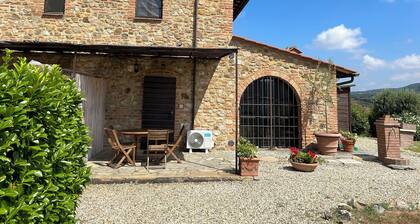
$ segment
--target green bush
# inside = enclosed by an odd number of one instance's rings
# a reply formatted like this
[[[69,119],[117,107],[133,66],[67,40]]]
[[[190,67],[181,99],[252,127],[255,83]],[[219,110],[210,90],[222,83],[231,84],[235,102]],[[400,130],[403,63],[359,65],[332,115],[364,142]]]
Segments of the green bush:
[[[361,135],[368,135],[370,127],[369,126],[369,117],[370,111],[369,109],[365,109],[364,107],[357,103],[352,103],[351,108],[351,116],[352,120],[351,123],[352,132]]]
[[[375,134],[375,127],[374,122],[378,119],[384,115],[389,115],[400,116],[404,113],[412,113],[416,115],[420,115],[420,94],[417,93],[411,90],[397,90],[399,91],[391,90],[385,90],[375,95],[373,102],[373,107],[372,112],[369,118],[369,122],[371,127],[371,131],[374,136]]]
[[[75,212],[79,196],[89,179],[90,171],[85,162],[88,146],[90,140],[87,129],[82,122],[82,112],[80,107],[82,97],[74,82],[63,75],[58,66],[40,68],[27,63],[26,59],[20,57],[15,64],[11,64],[11,53],[8,51],[2,60],[3,62],[0,66],[0,189],[0,223],[76,223]]]
[[[239,157],[248,158],[255,158],[257,155],[257,147],[245,138],[240,138],[238,146],[238,155]]]

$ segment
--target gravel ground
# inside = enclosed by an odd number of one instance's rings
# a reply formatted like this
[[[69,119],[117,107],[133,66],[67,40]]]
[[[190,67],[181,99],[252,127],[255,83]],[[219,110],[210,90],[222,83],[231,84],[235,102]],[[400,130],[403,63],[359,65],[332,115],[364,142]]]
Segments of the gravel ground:
[[[403,157],[410,158],[412,166],[418,169],[414,171],[395,171],[383,166],[376,162],[363,161],[362,164],[346,166],[334,164],[324,164],[312,173],[303,173],[292,171],[287,161],[275,162],[262,162],[260,169],[259,181],[170,184],[128,185],[89,185],[82,195],[77,215],[81,223],[320,223],[325,222],[320,218],[324,211],[337,206],[338,203],[345,202],[353,196],[366,203],[385,202],[390,202],[394,200],[401,200],[407,202],[420,202],[420,156],[412,153],[403,153]],[[376,143],[373,139],[361,138],[359,144],[362,150],[374,154],[376,150]],[[287,152],[279,152],[278,156],[285,157]]]

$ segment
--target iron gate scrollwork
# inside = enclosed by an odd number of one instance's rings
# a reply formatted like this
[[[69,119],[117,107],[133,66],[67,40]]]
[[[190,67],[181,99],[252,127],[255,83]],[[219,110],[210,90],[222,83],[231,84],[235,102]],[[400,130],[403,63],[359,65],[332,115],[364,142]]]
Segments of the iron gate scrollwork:
[[[241,97],[240,106],[240,136],[245,138],[261,148],[286,147],[300,147],[300,109],[298,97],[293,88],[285,81],[277,77],[267,76],[254,81],[248,86]]]

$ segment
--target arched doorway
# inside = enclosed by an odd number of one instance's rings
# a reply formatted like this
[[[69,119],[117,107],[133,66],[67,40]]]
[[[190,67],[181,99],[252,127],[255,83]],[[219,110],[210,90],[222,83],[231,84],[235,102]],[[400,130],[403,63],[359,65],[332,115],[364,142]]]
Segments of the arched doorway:
[[[264,148],[300,146],[300,100],[294,89],[285,81],[277,77],[270,76],[266,76],[252,82],[245,90],[241,98],[240,105],[240,136],[245,138],[261,148]]]

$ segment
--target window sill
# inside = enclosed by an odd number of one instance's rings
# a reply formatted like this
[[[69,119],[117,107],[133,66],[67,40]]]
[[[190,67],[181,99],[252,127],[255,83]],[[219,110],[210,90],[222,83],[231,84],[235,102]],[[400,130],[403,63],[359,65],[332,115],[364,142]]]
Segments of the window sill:
[[[43,13],[42,18],[55,18],[59,19],[64,17],[64,13]]]
[[[160,18],[146,17],[134,17],[133,21],[136,22],[160,22],[164,19]]]

